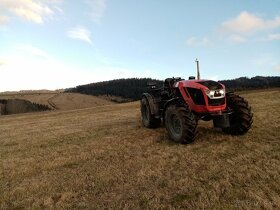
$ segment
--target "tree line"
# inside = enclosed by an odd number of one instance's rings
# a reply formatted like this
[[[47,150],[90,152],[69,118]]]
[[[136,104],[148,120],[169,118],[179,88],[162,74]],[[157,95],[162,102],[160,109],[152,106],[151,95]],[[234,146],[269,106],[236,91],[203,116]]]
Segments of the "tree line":
[[[155,83],[157,87],[162,87],[164,81],[147,78],[131,78],[129,79],[120,79],[108,81],[93,83],[84,85],[80,85],[74,88],[70,88],[65,91],[68,92],[73,92],[91,95],[96,96],[116,96],[121,97],[125,99],[132,100],[140,100],[142,93],[147,91],[147,84]],[[228,80],[223,80],[218,81],[225,85],[228,91],[236,91],[252,89],[260,89],[267,88],[280,87],[280,77],[265,77],[258,76],[250,78],[245,77],[241,77],[236,79]]]
[[[148,78],[141,78],[143,79],[136,78],[132,78],[130,79],[120,79],[108,81],[93,83],[90,84],[77,86],[77,87],[66,90],[68,92],[74,92],[91,95],[98,96],[118,96],[127,99],[133,100],[137,100],[141,97],[142,93],[146,91],[147,89],[147,83],[155,82],[158,86],[162,86],[163,82],[159,80],[156,80]]]
[[[255,89],[262,89],[269,88],[280,87],[280,77],[267,77],[257,76],[255,77],[249,78],[245,77],[241,77],[236,79],[228,80],[222,80],[218,82],[220,82],[226,86],[227,90],[236,91],[246,90]]]

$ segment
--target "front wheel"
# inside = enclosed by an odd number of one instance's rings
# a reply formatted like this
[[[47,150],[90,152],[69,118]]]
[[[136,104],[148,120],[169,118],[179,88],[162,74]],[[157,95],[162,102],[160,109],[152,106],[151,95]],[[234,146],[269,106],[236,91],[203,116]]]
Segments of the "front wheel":
[[[187,107],[183,106],[170,105],[167,109],[165,113],[165,123],[168,134],[170,138],[176,142],[184,144],[188,143],[192,143],[195,139],[196,135],[197,120],[196,120],[194,115]]]
[[[228,109],[232,110],[233,112],[230,117],[230,127],[226,128],[222,128],[224,132],[232,135],[241,135],[246,133],[250,129],[253,122],[253,114],[251,110],[251,108],[246,100],[238,95],[234,94],[228,94],[226,98],[227,104]]]

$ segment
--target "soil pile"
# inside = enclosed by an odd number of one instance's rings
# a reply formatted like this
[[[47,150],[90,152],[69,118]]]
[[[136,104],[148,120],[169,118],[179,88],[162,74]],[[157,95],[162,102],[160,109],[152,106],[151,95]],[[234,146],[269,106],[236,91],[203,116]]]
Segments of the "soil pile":
[[[0,115],[4,115],[15,114],[31,112],[43,111],[52,110],[46,105],[44,105],[30,102],[30,101],[19,99],[0,99]]]

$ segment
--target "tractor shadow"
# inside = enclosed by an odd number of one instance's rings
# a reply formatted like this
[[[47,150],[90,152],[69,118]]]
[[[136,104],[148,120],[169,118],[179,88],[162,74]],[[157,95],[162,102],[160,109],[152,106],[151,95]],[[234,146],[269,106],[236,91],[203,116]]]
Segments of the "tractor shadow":
[[[228,139],[228,135],[222,132],[222,130],[218,128],[210,127],[206,127],[198,125],[197,130],[197,136],[194,142],[190,144],[181,144],[184,145],[190,145],[204,142],[205,143],[211,143],[211,142],[215,144],[217,143],[221,143],[227,140]],[[179,144],[171,140],[168,135],[164,125],[161,125],[161,127],[153,130],[157,133],[157,134],[155,138],[155,142],[158,144],[164,144],[170,146],[178,145]]]
[[[222,130],[218,128],[214,128],[212,122],[199,122],[198,126],[197,127],[197,136],[194,142],[190,144],[181,144],[184,145],[190,145],[204,142],[205,143],[220,143],[225,141],[228,139],[228,135],[222,132]],[[164,124],[162,123],[160,127],[153,129],[145,128],[142,124],[141,120],[137,120],[136,125],[136,129],[141,131],[139,132],[141,133],[143,132],[148,134],[149,135],[153,136],[153,141],[157,144],[162,144],[170,146],[174,146],[179,144],[175,142],[170,139]]]

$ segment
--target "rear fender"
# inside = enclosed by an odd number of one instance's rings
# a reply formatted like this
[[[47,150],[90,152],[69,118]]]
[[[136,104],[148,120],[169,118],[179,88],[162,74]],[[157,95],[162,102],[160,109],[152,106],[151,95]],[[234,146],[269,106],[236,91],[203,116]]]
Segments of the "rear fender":
[[[154,99],[154,98],[151,94],[147,93],[143,93],[142,96],[142,98],[145,97],[147,98],[149,105],[151,113],[153,116],[159,116],[159,108],[157,104]]]

